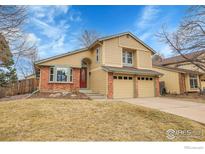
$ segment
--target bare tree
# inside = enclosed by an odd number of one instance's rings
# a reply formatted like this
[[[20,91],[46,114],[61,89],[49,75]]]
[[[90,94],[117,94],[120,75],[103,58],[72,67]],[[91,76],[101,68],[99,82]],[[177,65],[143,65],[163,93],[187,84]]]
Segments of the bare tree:
[[[91,45],[94,41],[96,41],[99,36],[99,35],[96,31],[92,30],[84,30],[81,35],[78,39],[80,43],[83,47],[87,47]]]
[[[163,60],[164,56],[164,55],[160,53],[157,53],[153,55],[152,58],[153,63],[161,62]]]
[[[165,27],[164,26],[162,30],[158,35],[158,37],[160,37],[162,41],[169,45],[174,53],[180,55],[189,62],[196,66],[202,70],[205,71],[205,56],[201,56],[205,53],[205,6],[192,6],[194,7],[190,7],[187,11],[187,15],[182,21],[176,32],[170,33],[167,32]],[[190,58],[191,57],[189,57],[185,55],[189,53],[193,53],[194,56]]]
[[[23,69],[21,68],[29,64],[22,64],[25,60],[30,61],[31,69],[34,70],[33,66],[33,62],[37,57],[37,48],[36,43],[33,43],[29,42],[24,31],[23,32],[23,27],[25,24],[27,20],[27,7],[23,6],[0,6],[0,31],[1,35],[3,35],[8,43],[12,54],[15,61],[14,67],[21,72],[24,70],[30,71],[27,69]],[[25,72],[21,74],[28,74]]]

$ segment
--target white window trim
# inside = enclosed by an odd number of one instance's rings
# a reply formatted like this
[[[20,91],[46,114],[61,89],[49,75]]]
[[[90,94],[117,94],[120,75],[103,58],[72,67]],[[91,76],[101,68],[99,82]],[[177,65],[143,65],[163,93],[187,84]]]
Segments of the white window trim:
[[[133,66],[133,53],[134,52],[130,51],[123,50],[122,53],[122,58],[123,66]],[[127,53],[130,53],[128,52],[132,53],[132,64],[131,64],[127,62],[128,60]],[[125,59],[125,64],[123,61],[123,55],[124,51],[126,53],[125,56],[126,54]]]
[[[55,74],[54,71],[54,67],[50,67],[49,70],[49,82],[54,82],[54,78]],[[51,81],[51,75],[53,76],[53,81]],[[52,70],[53,68],[53,74],[51,74],[51,68]]]
[[[195,74],[190,74],[189,77],[189,81],[190,89],[198,89],[199,84],[198,86],[199,83],[198,82],[198,76],[196,74],[196,78],[190,76]],[[191,87],[190,79],[191,80],[192,79],[196,79],[197,81],[197,88],[195,88]],[[193,81],[193,83],[194,83],[194,82]]]
[[[100,59],[100,51],[99,47],[95,49],[97,50],[95,51],[96,53],[96,63],[99,63]]]
[[[73,69],[72,68],[64,67],[50,67],[49,70],[49,83],[73,83]],[[69,69],[67,70],[71,72],[67,73],[70,75],[68,76],[67,77],[67,81],[57,81],[57,68],[61,68],[66,69],[64,68]],[[50,71],[51,73],[50,69],[53,68],[54,69],[53,72],[53,81],[50,81],[50,74],[51,76]],[[72,77],[72,81],[71,82],[70,77]]]

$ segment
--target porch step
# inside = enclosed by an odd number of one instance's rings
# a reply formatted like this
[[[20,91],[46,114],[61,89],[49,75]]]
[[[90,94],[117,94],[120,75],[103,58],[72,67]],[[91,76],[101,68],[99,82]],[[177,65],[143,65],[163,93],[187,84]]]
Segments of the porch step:
[[[81,89],[78,91],[85,94],[89,93],[92,93],[92,90],[86,89]]]
[[[107,98],[103,95],[95,92],[92,92],[92,90],[83,90],[85,89],[79,91],[82,93],[83,93],[91,99],[105,99]]]

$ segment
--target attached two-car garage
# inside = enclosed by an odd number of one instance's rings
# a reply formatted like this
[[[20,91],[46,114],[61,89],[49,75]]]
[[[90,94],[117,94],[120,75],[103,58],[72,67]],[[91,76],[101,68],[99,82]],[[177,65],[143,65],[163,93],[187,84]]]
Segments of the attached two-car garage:
[[[143,76],[137,77],[135,80],[135,77],[130,75],[113,75],[113,98],[131,98],[136,97],[136,96],[138,92],[138,96],[137,97],[154,97],[155,95],[155,90],[154,79],[153,77],[149,77]],[[138,89],[135,88],[138,87]]]

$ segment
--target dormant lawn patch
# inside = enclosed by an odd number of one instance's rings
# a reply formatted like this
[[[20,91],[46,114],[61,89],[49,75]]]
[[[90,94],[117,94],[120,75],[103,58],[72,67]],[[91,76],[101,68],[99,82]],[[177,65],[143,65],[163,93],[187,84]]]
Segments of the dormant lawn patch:
[[[200,141],[205,140],[205,136],[187,136],[179,135],[172,140],[168,139],[166,131],[169,129],[180,130],[196,130],[205,131],[205,126],[201,124],[181,117],[151,109],[146,108],[122,102],[99,102],[84,100],[49,99],[26,99],[28,100],[23,100],[0,102],[0,140],[3,141]]]

